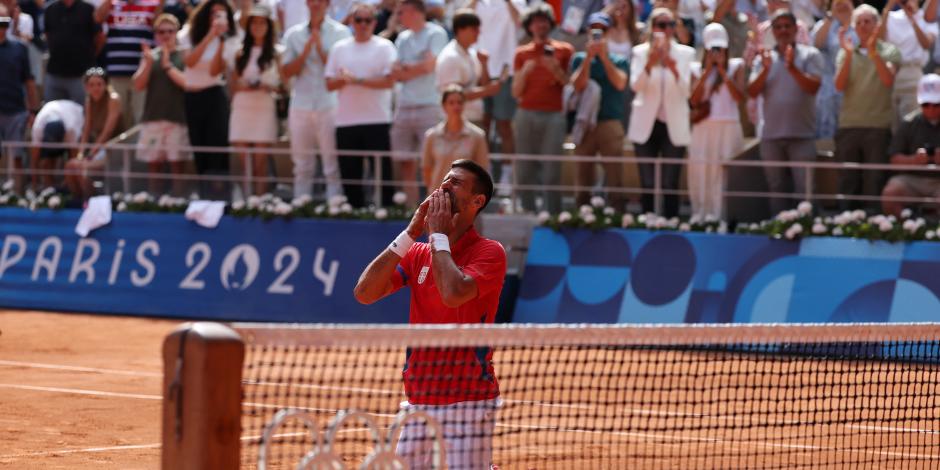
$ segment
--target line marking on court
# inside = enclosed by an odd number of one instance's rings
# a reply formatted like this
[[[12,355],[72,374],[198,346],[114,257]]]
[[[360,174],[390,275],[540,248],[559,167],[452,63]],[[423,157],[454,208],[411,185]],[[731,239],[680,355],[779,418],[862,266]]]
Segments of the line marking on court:
[[[121,375],[137,376],[142,377],[155,377],[160,378],[164,374],[158,373],[124,370],[98,368],[55,364],[0,360],[0,366],[22,367],[55,370],[95,373]]]
[[[0,383],[0,388],[7,388],[34,391],[39,391],[61,393],[97,396],[120,398],[145,399],[148,400],[161,400],[164,398],[160,395],[151,395],[113,392],[79,389],[52,387],[32,386],[28,385],[8,384]]]
[[[751,442],[716,438],[631,432],[623,431],[605,431],[570,429],[553,426],[496,423],[496,427],[531,429],[578,433],[610,435],[658,440],[677,441],[707,442],[724,445],[744,445],[762,447],[783,448],[860,453],[875,455],[935,460],[940,456],[929,454],[916,454],[900,452],[838,448],[812,445],[792,444],[779,444],[757,441]],[[98,396],[155,400],[162,400],[163,396],[97,391],[93,390],[75,389],[8,384],[0,384],[0,388],[5,388]],[[244,406],[263,408],[284,408],[278,405],[248,402]],[[337,409],[306,407],[296,407],[297,409],[336,413]],[[375,416],[388,418],[396,415],[375,413]],[[242,439],[257,439],[261,437],[246,436]],[[886,428],[890,430],[898,430],[904,428]],[[7,456],[0,456],[0,458],[11,458]],[[92,448],[96,449],[108,449],[106,448]]]
[[[925,429],[901,427],[882,426],[862,425],[845,425],[849,428],[867,430],[907,433],[930,434],[940,434],[940,431],[931,429]]]

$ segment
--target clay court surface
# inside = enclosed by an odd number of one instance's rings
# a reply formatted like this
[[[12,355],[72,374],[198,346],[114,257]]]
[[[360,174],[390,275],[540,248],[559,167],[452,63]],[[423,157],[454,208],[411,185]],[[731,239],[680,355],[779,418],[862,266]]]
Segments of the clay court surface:
[[[160,419],[162,376],[161,346],[164,336],[181,322],[120,317],[17,311],[1,311],[0,317],[0,468],[23,469],[152,469],[160,467]]]
[[[639,360],[661,361],[645,372],[629,369],[642,353],[608,357],[608,379],[575,374],[584,367],[584,356],[559,357],[557,351],[527,352],[498,351],[498,364],[560,361],[573,369],[565,374],[538,373],[538,384],[531,375],[498,369],[506,403],[498,419],[496,448],[503,468],[623,468],[623,459],[632,463],[629,468],[940,468],[939,373],[935,367],[905,367],[901,371],[877,363],[825,364],[808,361],[782,361],[771,367],[759,362],[726,363],[712,355],[667,353]],[[123,317],[15,311],[3,311],[0,320],[0,468],[31,469],[150,469],[160,467],[162,340],[181,322]],[[282,385],[247,386],[246,391],[252,402],[267,394],[263,415],[242,421],[252,435],[278,406],[331,402],[330,409],[364,400],[359,406],[387,412],[378,421],[387,422],[400,397],[400,350],[370,356],[372,364],[394,367],[385,373],[361,366],[351,373],[337,358],[303,357],[298,363],[334,364],[315,373],[295,375]],[[798,382],[782,383],[777,392],[749,390],[750,376],[776,381],[769,372],[782,372]],[[742,370],[748,370],[738,384],[710,382],[727,370]],[[909,393],[914,382],[921,397],[912,405],[879,397]],[[807,420],[832,418],[826,410],[832,407],[841,409],[834,418],[844,423],[806,426]],[[587,404],[588,395],[602,389],[610,403],[598,406]],[[765,404],[744,403],[744,397],[760,394]],[[254,449],[248,447],[242,461],[250,468]],[[704,383],[711,396],[690,397],[689,389],[701,393]],[[719,456],[719,462],[696,460],[696,455]],[[642,428],[636,432],[616,430],[625,424]],[[346,437],[362,435],[362,429],[349,428]],[[283,374],[265,374],[266,381],[283,379]],[[753,428],[753,421],[772,425],[767,429]],[[332,412],[321,408],[320,418],[325,421]],[[360,445],[353,444],[353,453],[364,455]],[[574,456],[563,449],[578,448]],[[665,386],[669,392],[650,392]],[[582,458],[595,464],[582,465]]]

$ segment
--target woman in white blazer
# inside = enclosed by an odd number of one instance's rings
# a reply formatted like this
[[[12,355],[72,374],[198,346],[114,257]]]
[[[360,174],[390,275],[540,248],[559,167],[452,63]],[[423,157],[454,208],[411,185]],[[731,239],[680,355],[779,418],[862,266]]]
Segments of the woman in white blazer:
[[[696,53],[693,48],[679,44],[673,40],[676,19],[670,10],[663,8],[655,8],[649,17],[650,29],[649,41],[634,47],[631,65],[630,84],[635,93],[630,123],[627,137],[633,142],[636,155],[640,157],[679,160],[683,158],[685,150],[691,139],[689,116],[689,104],[691,75],[690,67]],[[653,164],[638,164],[641,185],[646,190],[642,198],[643,209],[647,212],[654,210],[654,200],[655,168]],[[660,188],[666,190],[678,191],[681,162],[661,166]],[[662,216],[671,217],[678,215],[679,199],[677,194],[665,195]]]

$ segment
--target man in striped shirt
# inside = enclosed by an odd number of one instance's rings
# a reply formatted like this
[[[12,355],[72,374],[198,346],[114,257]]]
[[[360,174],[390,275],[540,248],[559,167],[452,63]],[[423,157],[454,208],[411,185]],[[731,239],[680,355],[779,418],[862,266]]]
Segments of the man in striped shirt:
[[[162,7],[162,0],[104,0],[96,10],[95,21],[107,25],[107,37],[103,53],[104,65],[110,77],[110,83],[122,98],[122,117],[126,129],[132,127],[140,118],[145,100],[145,92],[134,90],[131,79],[140,64],[143,44],[153,45],[153,22]]]

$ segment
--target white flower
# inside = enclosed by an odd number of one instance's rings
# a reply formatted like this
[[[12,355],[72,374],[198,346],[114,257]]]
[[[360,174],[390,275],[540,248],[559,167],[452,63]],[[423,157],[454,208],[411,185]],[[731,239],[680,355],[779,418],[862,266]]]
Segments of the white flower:
[[[689,220],[689,223],[692,224],[699,224],[701,221],[701,217],[697,214],[693,214]]]
[[[50,186],[45,188],[40,192],[39,197],[42,198],[48,197],[56,192],[55,188]]]
[[[9,199],[10,199],[9,195],[7,195],[3,194],[5,195],[0,195],[0,205],[5,205],[9,203]]]
[[[603,223],[604,225],[609,227],[612,223],[612,219],[609,217],[605,217],[603,221]]]
[[[912,211],[909,209],[906,208],[902,210],[901,214],[900,214],[902,219],[909,219],[912,215]]]
[[[123,201],[121,201],[117,206],[117,208],[116,208],[118,212],[123,212],[127,210],[127,203]]]
[[[634,216],[631,214],[627,213],[622,216],[621,223],[622,228],[626,228],[634,224],[635,222]]]
[[[708,233],[713,233],[714,231],[714,227],[710,225],[709,225],[705,228],[705,232]]]
[[[387,209],[383,208],[379,208],[375,211],[374,215],[377,220],[383,220],[387,218],[388,217],[388,213]]]
[[[260,206],[262,202],[260,197],[253,195],[247,199],[247,207],[250,209],[256,209]]]
[[[231,205],[231,209],[238,211],[243,210],[245,207],[245,202],[241,200],[237,200],[239,201],[234,201]]]
[[[812,227],[812,233],[816,235],[820,235],[826,233],[827,230],[825,226],[821,223],[815,223]]]
[[[726,222],[723,221],[719,224],[717,232],[720,234],[727,234],[728,232],[728,227]]]
[[[588,224],[592,224],[596,222],[596,216],[592,213],[587,213],[582,216],[583,221]]]
[[[13,189],[14,185],[14,181],[11,179],[3,183],[2,188],[3,191],[10,191]]]
[[[145,192],[140,192],[133,195],[133,202],[138,203],[144,203],[151,199],[149,194]]]
[[[605,199],[599,196],[595,196],[590,199],[590,203],[593,207],[598,208],[602,208],[605,204]]]
[[[542,211],[538,213],[537,218],[539,224],[543,224],[547,223],[550,219],[551,218],[550,214],[546,211]]]
[[[131,203],[133,200],[133,194],[129,193],[125,193],[127,194],[124,194],[123,201],[127,203]]]
[[[266,202],[270,202],[274,201],[275,197],[273,194],[269,193],[265,193],[260,197],[262,201]]]
[[[122,192],[114,192],[111,197],[112,197],[112,200],[114,200],[118,201],[123,200],[124,195],[123,194]]]
[[[328,215],[333,216],[338,216],[340,212],[340,208],[337,206],[330,205],[328,209]]]
[[[863,210],[857,209],[851,213],[851,217],[857,221],[861,221],[866,219],[866,214]]]
[[[897,222],[897,218],[893,215],[888,215],[887,218],[890,222],[895,223]]]
[[[291,202],[292,206],[299,208],[304,206],[308,204],[312,201],[312,196],[305,194],[294,198]]]
[[[609,216],[610,216],[614,215],[616,211],[615,210],[613,207],[608,207],[610,206],[603,208],[603,214]]]
[[[58,208],[61,204],[61,200],[60,196],[56,195],[54,195],[49,198],[48,202],[48,206],[53,209]]]
[[[645,225],[649,217],[648,214],[642,214],[637,217],[637,220],[640,225],[641,224]]]
[[[812,213],[813,207],[811,203],[807,201],[803,201],[798,204],[797,209],[798,213],[804,216],[808,215]]]
[[[680,222],[679,218],[677,217],[673,217],[669,219],[668,220],[666,225],[670,228],[675,229],[679,226]]]
[[[915,220],[909,219],[908,219],[903,222],[902,227],[905,231],[912,233],[917,231],[918,227],[918,225]]]
[[[801,224],[794,224],[787,229],[785,233],[785,237],[790,240],[795,238],[802,233],[803,229]]]
[[[335,195],[330,197],[328,201],[328,205],[332,207],[338,207],[347,202],[346,196],[342,195]]]
[[[831,235],[837,237],[843,236],[845,234],[844,233],[841,227],[835,227],[832,231]]]
[[[752,223],[748,226],[748,230],[752,231],[756,231],[760,229],[760,226],[756,223]]]
[[[593,207],[589,205],[581,205],[579,209],[579,213],[583,216],[589,213],[593,213],[594,211]]]
[[[165,194],[160,196],[158,200],[158,205],[161,207],[168,207],[173,204],[172,203],[172,198],[168,195]]]
[[[679,230],[683,232],[687,232],[691,231],[691,225],[688,223],[681,223],[679,226]]]
[[[407,201],[407,195],[403,192],[399,191],[395,193],[394,194],[392,199],[394,204],[399,205],[404,205]],[[345,198],[344,196],[344,201],[342,202],[345,202]]]
[[[572,219],[572,215],[567,211],[562,211],[558,216],[558,222],[561,223],[565,223],[571,220]]]
[[[326,208],[323,204],[320,204],[316,206],[314,210],[314,213],[318,215],[322,215]]]
[[[931,231],[927,231],[925,234],[925,238],[929,240],[933,240],[936,236],[935,232]]]
[[[274,204],[274,212],[279,215],[284,216],[289,215],[293,210],[293,206],[282,201]]]
[[[892,230],[894,228],[892,223],[888,220],[882,220],[878,225],[879,230],[882,232],[888,232]]]
[[[32,188],[28,188],[25,193],[25,195],[24,195],[26,199],[31,200],[36,198],[36,194]]]
[[[878,225],[879,226],[886,222],[889,222],[887,218],[885,216],[881,215],[877,215],[870,218],[869,217],[869,222],[874,225]]]
[[[716,217],[712,214],[707,214],[704,219],[706,223],[711,223],[718,222],[718,218]]]
[[[936,232],[935,231],[937,237],[940,238],[940,229],[937,229]]]
[[[17,201],[17,205],[22,208],[27,208],[29,205],[28,201],[25,199],[20,199]]]
[[[343,203],[340,207],[340,211],[345,214],[351,214],[353,209],[350,203]]]

